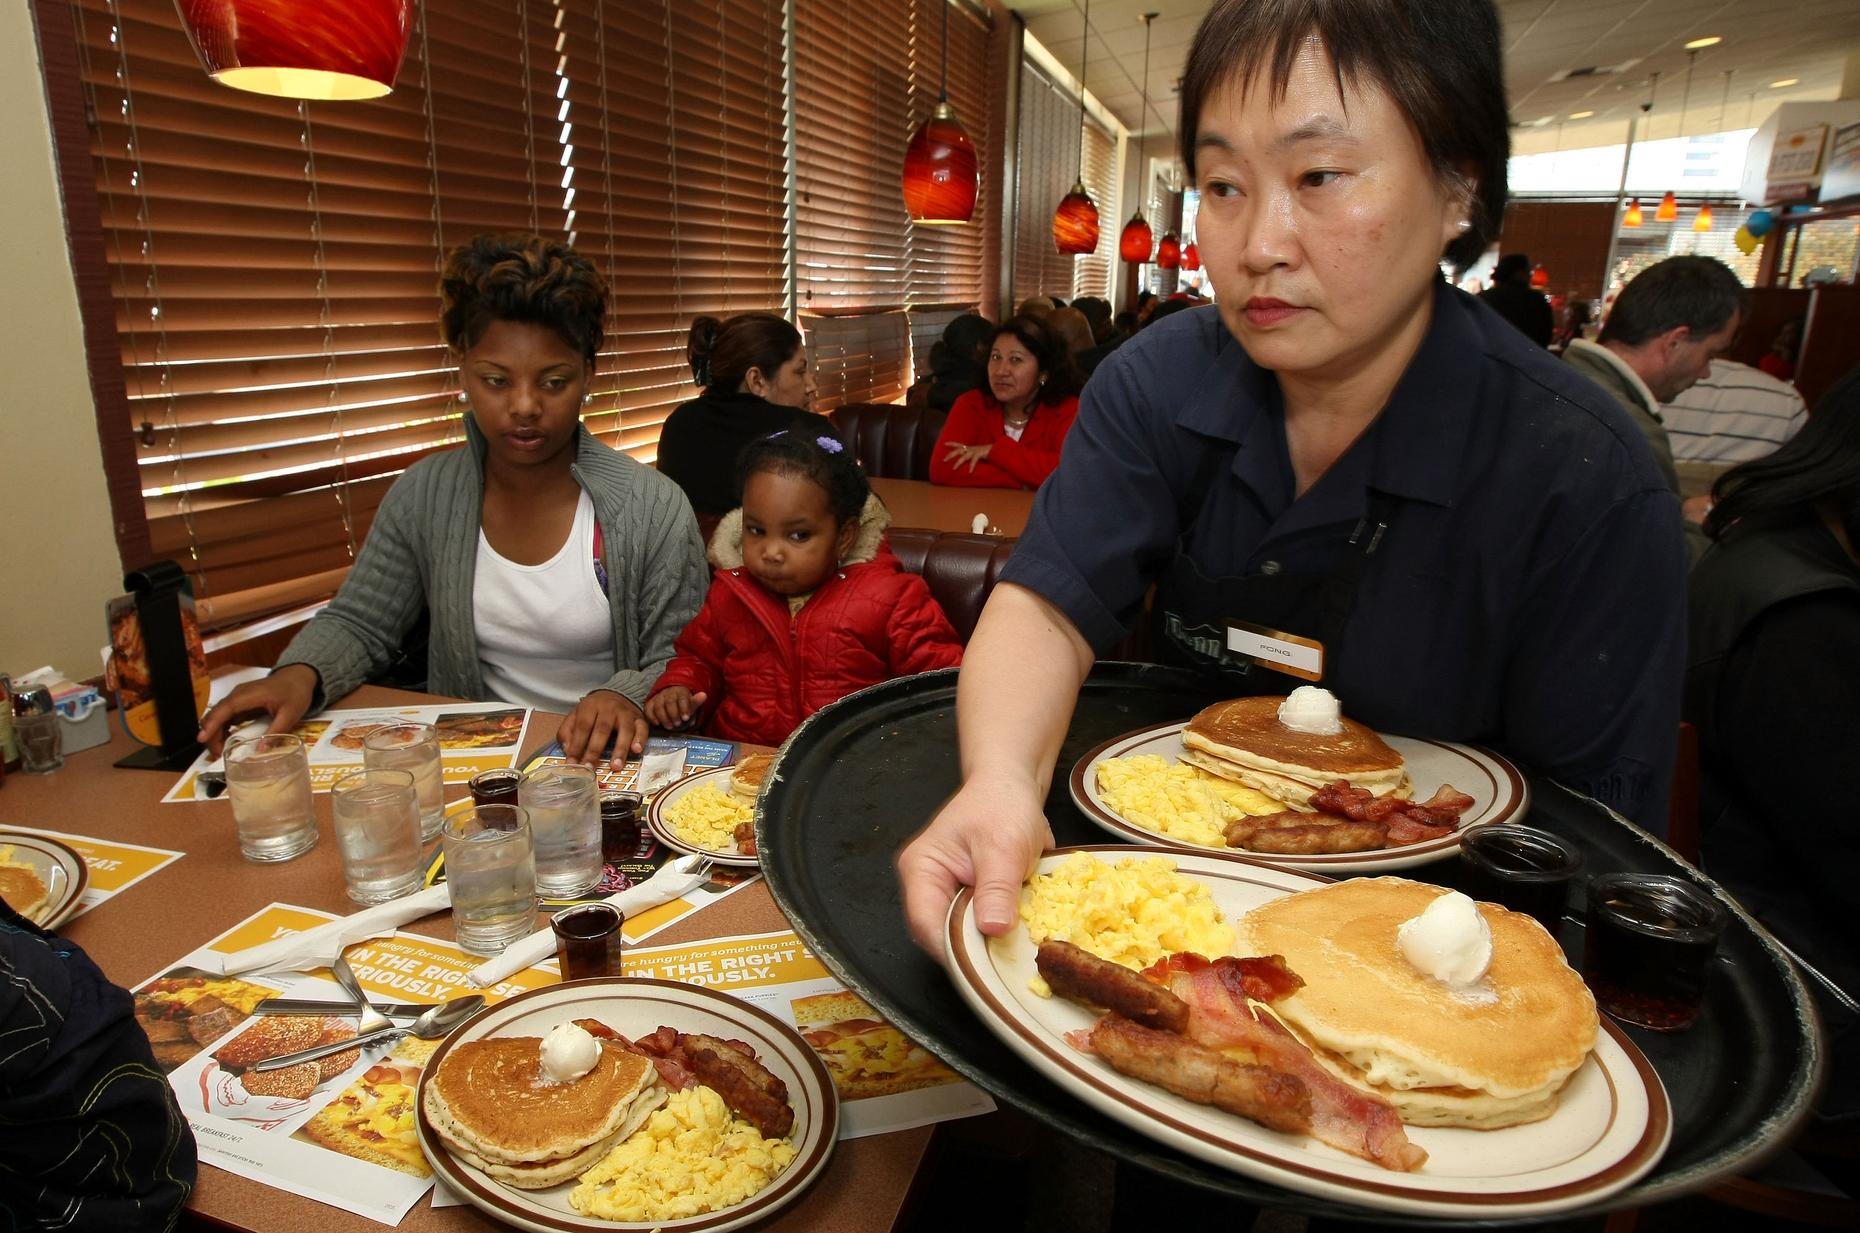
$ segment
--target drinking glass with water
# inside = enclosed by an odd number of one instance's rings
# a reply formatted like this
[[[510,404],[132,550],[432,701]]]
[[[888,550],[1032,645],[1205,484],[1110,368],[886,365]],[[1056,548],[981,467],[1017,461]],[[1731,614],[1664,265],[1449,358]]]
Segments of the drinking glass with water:
[[[364,765],[369,769],[409,771],[414,777],[421,825],[421,840],[430,840],[438,831],[444,815],[444,786],[440,744],[436,730],[432,725],[418,722],[396,722],[373,730],[364,737]]]
[[[571,764],[548,764],[526,774],[519,787],[519,803],[528,813],[534,840],[538,892],[547,897],[571,897],[597,886],[603,874],[600,820],[594,771],[589,767]]]
[[[318,837],[307,759],[302,740],[289,732],[234,739],[225,746],[226,783],[236,822],[242,856],[251,861],[272,862],[292,859],[314,847]]]
[[[403,770],[360,770],[341,777],[332,788],[332,808],[335,833],[341,855],[346,888],[350,898],[359,903],[374,904],[397,898],[419,888],[422,873],[421,832],[414,776]]]
[[[526,810],[516,805],[495,804],[465,807],[444,820],[440,833],[451,900],[456,940],[463,949],[478,955],[496,955],[531,931],[536,907],[537,883],[532,830]]]

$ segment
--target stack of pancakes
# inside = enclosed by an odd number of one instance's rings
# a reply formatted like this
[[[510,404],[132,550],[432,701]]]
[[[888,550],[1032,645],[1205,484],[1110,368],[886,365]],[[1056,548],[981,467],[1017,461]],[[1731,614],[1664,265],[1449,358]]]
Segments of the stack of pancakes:
[[[503,1183],[522,1189],[541,1189],[584,1173],[636,1130],[667,1097],[652,1062],[609,1041],[600,1040],[600,1058],[589,1073],[568,1083],[550,1083],[541,1074],[539,1037],[508,1037],[470,1041],[452,1048],[426,1086],[424,1111],[432,1127],[458,1158]]]
[[[1460,992],[1414,968],[1397,948],[1396,930],[1447,890],[1398,878],[1354,879],[1282,898],[1256,908],[1239,922],[1240,953],[1279,954],[1306,983],[1298,992],[1270,1008],[1332,1072],[1391,1101],[1405,1124],[1491,1129],[1540,1120],[1553,1113],[1560,1090],[1590,1052],[1599,1026],[1594,999],[1550,935],[1532,917],[1483,902],[1477,906],[1491,931],[1492,957],[1484,988]]]
[[[1308,800],[1315,791],[1340,779],[1381,797],[1391,793],[1405,797],[1410,791],[1403,758],[1371,729],[1348,718],[1342,719],[1343,731],[1335,735],[1310,734],[1286,727],[1278,718],[1282,696],[1256,696],[1217,702],[1195,715],[1183,728],[1181,761],[1262,792],[1301,812],[1313,812]]]
[[[21,916],[36,922],[39,912],[46,906],[49,896],[49,889],[33,867],[21,863],[5,862],[0,864],[0,899]]]
[[[757,797],[764,779],[775,755],[771,753],[755,753],[745,757],[734,766],[731,778],[731,788],[733,794],[753,802]]]

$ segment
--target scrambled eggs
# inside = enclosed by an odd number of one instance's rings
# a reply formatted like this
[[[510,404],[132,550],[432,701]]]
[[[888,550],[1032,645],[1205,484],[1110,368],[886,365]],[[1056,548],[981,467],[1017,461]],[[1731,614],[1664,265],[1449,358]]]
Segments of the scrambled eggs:
[[[576,1211],[602,1219],[639,1222],[680,1219],[733,1206],[759,1193],[795,1159],[795,1149],[785,1140],[764,1140],[750,1124],[737,1119],[714,1089],[696,1085],[671,1095],[643,1126],[582,1176],[568,1200]]]
[[[679,837],[695,846],[713,851],[732,852],[737,850],[734,832],[737,825],[753,821],[753,804],[745,799],[723,792],[711,783],[702,783],[683,793],[665,812],[666,822]]]
[[[1101,761],[1096,768],[1097,789],[1104,804],[1129,822],[1185,842],[1226,849],[1225,826],[1239,818],[1280,812],[1287,807],[1266,794],[1182,763],[1167,762],[1154,754]]]
[[[1072,853],[1049,873],[1035,875],[1022,890],[1020,913],[1035,944],[1051,938],[1068,941],[1100,957],[1139,970],[1172,953],[1189,952],[1214,957],[1232,954],[1236,939],[1205,886],[1177,872],[1172,862],[1162,857],[1124,857],[1113,866],[1086,853]],[[1045,980],[1036,975],[1029,986],[1040,997],[1052,996]]]

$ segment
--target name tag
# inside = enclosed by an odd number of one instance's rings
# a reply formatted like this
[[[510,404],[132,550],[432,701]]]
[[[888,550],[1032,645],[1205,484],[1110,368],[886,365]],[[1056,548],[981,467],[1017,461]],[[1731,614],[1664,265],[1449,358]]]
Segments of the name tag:
[[[1227,623],[1226,644],[1228,651],[1243,656],[1272,669],[1311,681],[1322,680],[1324,651],[1322,644],[1318,641],[1229,618]]]

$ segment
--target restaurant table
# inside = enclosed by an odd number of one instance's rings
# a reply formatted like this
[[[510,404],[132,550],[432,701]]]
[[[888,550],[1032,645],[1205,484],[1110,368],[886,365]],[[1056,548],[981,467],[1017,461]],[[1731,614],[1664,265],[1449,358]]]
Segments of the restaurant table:
[[[1118,1160],[1258,1204],[1310,1214],[1364,1219],[1366,1209],[1293,1192],[1177,1152],[1090,1107],[1021,1059],[963,1001],[941,967],[913,945],[893,894],[895,853],[953,792],[960,781],[955,728],[955,669],[878,685],[816,713],[791,736],[757,813],[765,879],[799,933],[832,972],[900,1028],[1000,1100]],[[1642,830],[1546,779],[1532,776],[1530,822],[1575,840],[1591,873],[1622,869],[1676,874],[1701,884],[1732,909],[1701,1018],[1690,1031],[1672,1035],[1623,1028],[1658,1073],[1672,1105],[1673,1141],[1652,1173],[1600,1205],[1611,1210],[1665,1201],[1756,1166],[1803,1123],[1818,1088],[1826,1051],[1810,995],[1775,943],[1714,884]],[[1183,720],[1224,695],[1206,677],[1156,664],[1098,663],[1081,689],[1044,811],[1060,846],[1114,842],[1116,838],[1090,824],[1069,797],[1069,775],[1078,758],[1105,740],[1150,725]],[[1400,872],[1409,877],[1455,886],[1460,862],[1451,858]],[[1564,921],[1559,940],[1580,966],[1580,904]],[[1438,1224],[1442,1219],[1378,1212],[1383,1223]]]
[[[938,486],[919,480],[874,477],[868,482],[885,503],[895,526],[928,528],[948,532],[972,532],[974,515],[984,513],[1002,536],[1017,537],[1024,531],[1035,494],[1029,490]]]
[[[160,804],[179,773],[114,769],[111,763],[136,747],[118,730],[109,744],[69,756],[63,769],[48,775],[9,774],[0,785],[0,826],[22,826],[182,851],[185,856],[68,923],[60,932],[86,951],[115,984],[134,987],[273,901],[346,914],[358,908],[345,895],[327,793],[315,797],[321,837],[316,847],[298,859],[274,864],[248,863],[240,854],[229,802]],[[925,1155],[932,1130],[922,1128],[840,1142],[826,1171],[799,1199],[758,1228],[789,1233],[860,1233],[894,1226]],[[375,1221],[204,1165],[188,1208],[226,1227],[278,1233],[351,1233],[383,1227]],[[760,881],[654,934],[651,945],[772,931],[789,927]],[[467,1205],[434,1210],[423,1198],[397,1227],[409,1231],[487,1230],[506,1227]],[[345,707],[431,704],[446,699],[366,686],[340,702]],[[559,717],[538,713],[530,724],[524,757],[552,741]],[[449,911],[404,925],[409,932],[451,939]],[[467,795],[464,785],[447,785],[448,800]]]

